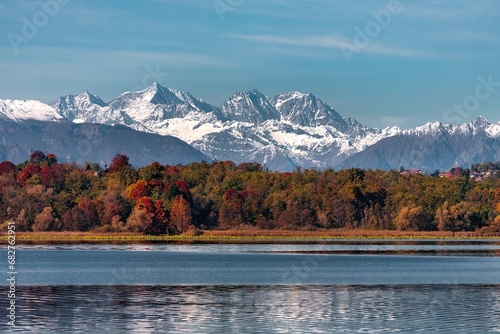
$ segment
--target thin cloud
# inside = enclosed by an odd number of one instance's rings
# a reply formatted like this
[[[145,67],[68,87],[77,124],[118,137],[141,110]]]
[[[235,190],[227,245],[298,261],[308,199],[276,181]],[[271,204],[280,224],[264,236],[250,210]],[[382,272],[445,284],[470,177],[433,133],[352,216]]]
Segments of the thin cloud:
[[[346,43],[349,41],[335,36],[315,36],[295,38],[269,35],[249,35],[233,34],[228,37],[235,39],[257,42],[282,45],[301,46],[326,47],[332,47],[336,46],[340,43]]]
[[[391,56],[405,57],[426,58],[431,58],[435,56],[435,53],[422,50],[417,50],[386,46],[372,41],[366,48],[358,49],[353,41],[342,36],[334,35],[316,35],[296,37],[285,37],[270,35],[249,35],[233,34],[228,36],[229,37],[234,39],[268,44],[293,46],[302,47],[312,47],[336,49],[340,50],[345,49],[353,51],[358,50],[369,53]]]
[[[149,52],[90,49],[55,47],[44,47],[32,46],[25,49],[20,57],[3,62],[0,71],[5,70],[6,74],[6,79],[13,80],[17,77],[29,76],[30,73],[42,73],[47,74],[58,72],[62,69],[73,72],[81,68],[85,69],[84,72],[95,72],[130,71],[134,68],[158,64],[167,71],[173,68],[191,69],[196,68],[210,68],[214,69],[231,68],[237,68],[242,65],[236,60],[183,52]],[[0,47],[0,57],[5,58],[12,50],[6,47]]]
[[[105,101],[117,96],[124,91],[134,90],[138,85],[144,88],[156,81],[156,77],[151,76],[151,69],[163,79],[177,76],[177,81],[181,80],[178,73],[184,74],[188,77],[195,77],[192,72],[201,69],[214,72],[225,71],[232,72],[242,66],[237,60],[229,60],[189,53],[148,52],[128,51],[91,50],[78,48],[44,47],[27,46],[20,55],[9,60],[5,60],[12,51],[7,47],[0,47],[0,59],[4,59],[0,67],[0,73],[3,79],[0,85],[1,98],[26,99],[37,99],[48,103],[61,94],[67,92],[77,93],[85,89],[97,92]],[[56,78],[51,85],[47,85],[45,80],[49,77]]]

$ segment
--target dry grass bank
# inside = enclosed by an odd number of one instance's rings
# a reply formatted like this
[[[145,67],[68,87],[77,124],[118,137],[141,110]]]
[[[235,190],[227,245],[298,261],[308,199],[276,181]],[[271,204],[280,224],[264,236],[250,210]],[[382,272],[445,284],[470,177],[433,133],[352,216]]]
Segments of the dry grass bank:
[[[500,238],[500,235],[483,235],[473,232],[426,232],[382,230],[339,229],[331,230],[301,231],[278,230],[247,230],[221,230],[203,231],[198,234],[170,235],[146,235],[130,233],[106,233],[84,232],[16,232],[16,239],[18,243],[27,242],[79,242],[110,242],[114,241],[119,242],[175,241],[224,242],[256,242],[292,240],[300,241],[315,240],[358,239],[464,239],[491,238]],[[7,240],[7,235],[3,232],[0,239],[4,244]]]

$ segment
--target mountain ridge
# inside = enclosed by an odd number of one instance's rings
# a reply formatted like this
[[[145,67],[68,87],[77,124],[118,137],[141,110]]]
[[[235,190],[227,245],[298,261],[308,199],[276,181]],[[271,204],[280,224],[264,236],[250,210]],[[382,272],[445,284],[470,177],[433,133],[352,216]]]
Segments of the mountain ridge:
[[[255,89],[241,91],[233,94],[220,106],[213,106],[190,94],[155,84],[137,92],[126,92],[107,102],[87,91],[74,95],[63,96],[48,105],[31,102],[32,107],[41,110],[41,116],[26,106],[20,108],[33,117],[44,118],[49,122],[67,120],[77,123],[93,123],[109,125],[124,125],[139,131],[177,137],[196,148],[208,157],[218,160],[232,160],[236,162],[257,161],[278,170],[289,171],[299,166],[306,168],[323,168],[349,166],[364,166],[376,168],[398,168],[392,165],[397,161],[412,163],[411,167],[419,168],[432,165],[414,158],[405,158],[409,153],[402,150],[398,152],[404,156],[399,160],[389,156],[390,150],[377,151],[380,156],[372,157],[373,146],[390,145],[388,139],[397,136],[411,142],[418,141],[422,136],[428,139],[423,141],[432,144],[432,138],[449,138],[474,143],[475,150],[487,152],[495,149],[496,145],[488,142],[500,140],[500,123],[491,123],[481,116],[471,122],[455,126],[438,122],[429,122],[419,127],[407,129],[392,127],[381,129],[366,127],[353,118],[343,117],[333,108],[316,96],[294,91],[267,97]],[[461,152],[454,152],[454,156],[462,155],[466,158],[442,161],[438,164],[442,169],[448,163],[465,161],[467,157],[476,156],[464,146],[450,145]],[[4,109],[19,107],[16,103],[0,101],[0,116],[7,120],[12,113],[19,122],[31,116],[17,117],[22,112],[4,113]],[[415,147],[415,143],[408,142],[408,147]],[[490,152],[483,157],[491,157]]]

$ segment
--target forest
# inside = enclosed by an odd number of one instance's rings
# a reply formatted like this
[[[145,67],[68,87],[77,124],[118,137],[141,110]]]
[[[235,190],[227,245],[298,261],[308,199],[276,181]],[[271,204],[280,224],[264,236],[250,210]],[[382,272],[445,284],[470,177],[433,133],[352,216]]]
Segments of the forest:
[[[237,165],[230,161],[203,162],[176,166],[162,165],[156,162],[139,168],[131,167],[127,155],[117,154],[104,169],[97,163],[74,164],[60,163],[55,155],[34,151],[26,162],[16,165],[8,161],[0,162],[0,220],[3,231],[9,221],[15,221],[17,231],[69,231],[128,232],[151,234],[171,234],[194,233],[205,230],[254,229],[280,230],[361,229],[415,231],[480,231],[488,233],[500,233],[500,172],[479,182],[469,178],[466,172],[453,178],[444,178],[421,175],[403,175],[397,171],[349,169],[335,171],[331,169],[321,171],[298,169],[291,173],[270,172],[257,163],[245,163]]]

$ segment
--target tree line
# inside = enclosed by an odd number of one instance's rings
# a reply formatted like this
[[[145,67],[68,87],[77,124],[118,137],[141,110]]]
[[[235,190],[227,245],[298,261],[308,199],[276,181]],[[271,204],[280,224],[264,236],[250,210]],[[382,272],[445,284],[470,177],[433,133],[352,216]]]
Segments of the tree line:
[[[96,163],[75,164],[59,163],[55,155],[36,151],[23,163],[15,165],[8,161],[0,162],[0,222],[15,221],[18,231],[64,231],[129,232],[152,234],[174,234],[211,229],[245,229],[250,228],[292,230],[334,229],[338,228],[422,231],[475,231],[500,232],[500,178],[499,173],[479,183],[465,176],[450,179],[418,175],[402,175],[396,171],[350,169],[335,171],[331,169],[320,171],[299,168],[291,173],[269,172],[257,163],[236,164],[230,161],[202,162],[176,166],[162,165],[157,162],[138,168],[131,167],[127,156],[119,154],[112,159],[110,166],[103,169]]]

